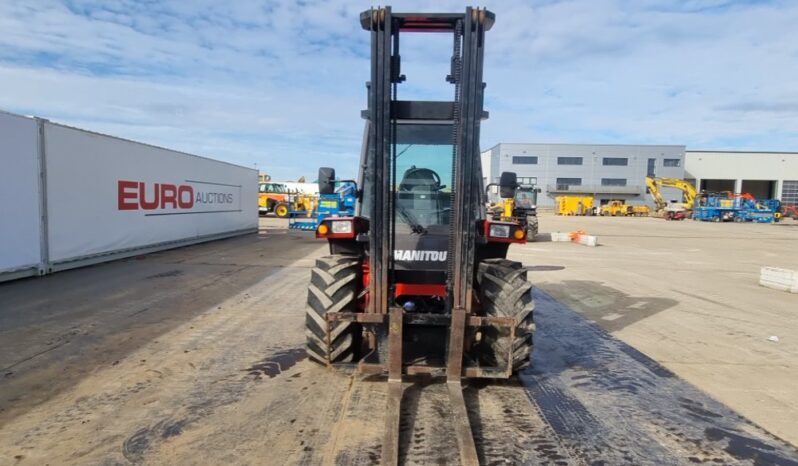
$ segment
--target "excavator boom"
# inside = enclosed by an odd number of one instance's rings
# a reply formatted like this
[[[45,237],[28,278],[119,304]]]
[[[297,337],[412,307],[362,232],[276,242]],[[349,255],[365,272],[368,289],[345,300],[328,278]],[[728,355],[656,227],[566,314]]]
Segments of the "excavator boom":
[[[691,183],[685,180],[676,178],[665,178],[651,177],[647,176],[645,180],[650,194],[655,203],[657,213],[660,213],[666,209],[668,204],[663,198],[661,190],[662,187],[668,187],[678,189],[683,192],[683,199],[680,207],[686,211],[691,211],[697,196],[697,190]]]

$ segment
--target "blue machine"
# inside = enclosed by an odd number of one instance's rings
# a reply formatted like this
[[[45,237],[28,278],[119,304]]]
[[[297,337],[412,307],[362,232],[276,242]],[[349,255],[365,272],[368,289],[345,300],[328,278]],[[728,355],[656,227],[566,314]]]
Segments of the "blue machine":
[[[743,198],[741,201],[741,208],[735,215],[734,221],[740,222],[772,223],[778,220],[775,213],[780,212],[781,202],[775,199],[760,200]]]
[[[354,216],[357,192],[357,186],[355,182],[346,180],[340,181],[335,193],[331,194],[320,194],[315,211],[308,215],[308,212],[302,211],[294,211],[289,214],[289,229],[296,229],[308,231],[315,231],[319,223],[326,218],[331,217],[345,217]]]
[[[776,212],[779,212],[781,205],[780,201],[774,199],[758,200],[749,195],[731,195],[727,193],[709,194],[704,193],[696,198],[693,213],[693,220],[720,222],[725,221],[767,223],[777,222]]]
[[[739,199],[729,198],[725,195],[707,194],[703,193],[696,197],[692,215],[693,219],[699,221],[710,221],[717,222],[734,220],[735,214],[740,208]]]

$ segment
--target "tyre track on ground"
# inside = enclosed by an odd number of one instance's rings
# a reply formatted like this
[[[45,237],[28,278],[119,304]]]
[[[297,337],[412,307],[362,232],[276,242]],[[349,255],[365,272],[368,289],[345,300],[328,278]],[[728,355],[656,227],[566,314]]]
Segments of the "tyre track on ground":
[[[34,458],[46,451],[48,459],[61,458],[63,464],[90,459],[123,460],[134,463],[143,461],[149,452],[162,443],[185,432],[220,408],[238,402],[262,380],[264,374],[273,373],[275,364],[286,370],[305,357],[301,348],[290,350],[302,336],[301,324],[267,335],[270,324],[291,308],[296,299],[291,286],[306,279],[307,271],[301,267],[287,267],[270,276],[268,284],[256,286],[227,300],[215,308],[164,336],[147,347],[132,354],[111,368],[94,374],[90,384],[84,382],[68,394],[38,407],[10,428],[4,429],[4,436],[18,435],[12,446],[25,457]],[[70,440],[84,444],[80,451],[64,451],[60,446],[70,444]],[[271,354],[276,363],[263,356]]]
[[[536,347],[533,365],[521,374],[520,378],[532,402],[566,447],[570,449],[575,461],[584,464],[686,464],[693,463],[779,465],[798,465],[798,451],[695,388],[640,352],[622,342],[541,291],[536,291],[538,332],[535,337]]]
[[[387,388],[383,380],[357,379],[319,367],[304,359],[304,304],[312,256],[290,264],[157,338],[112,366],[98,368],[77,385],[0,428],[0,464],[303,464],[367,465],[379,462]],[[796,450],[697,390],[654,361],[540,291],[535,291],[537,329],[533,365],[513,381],[467,381],[464,395],[482,464],[614,465],[619,464],[798,464]],[[402,464],[457,464],[458,455],[446,385],[441,380],[419,377],[405,383],[400,431]]]

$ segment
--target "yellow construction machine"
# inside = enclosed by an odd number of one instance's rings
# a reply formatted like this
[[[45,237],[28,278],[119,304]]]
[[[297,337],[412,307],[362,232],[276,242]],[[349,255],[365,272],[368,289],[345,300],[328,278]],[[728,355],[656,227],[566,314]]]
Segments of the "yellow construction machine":
[[[595,215],[595,211],[593,207],[594,199],[592,196],[558,196],[555,198],[556,210],[556,215],[579,216]]]
[[[525,228],[526,232],[527,241],[534,241],[539,230],[539,224],[537,214],[537,195],[542,191],[533,184],[518,184],[515,196],[507,198],[503,198],[498,202],[492,203],[488,208],[488,210],[494,220],[501,221],[508,221],[517,222]],[[486,194],[490,191],[491,187],[496,187],[499,185],[491,184],[486,187]]]
[[[645,180],[649,193],[654,201],[656,206],[655,211],[655,216],[670,219],[678,217],[690,217],[697,194],[696,188],[689,182],[685,180],[676,178],[667,178],[649,177],[647,176]],[[669,203],[664,200],[661,190],[662,187],[668,187],[680,190],[683,194],[682,202]]]
[[[600,207],[599,215],[604,216],[647,216],[651,213],[649,207],[644,205],[634,205],[626,204],[620,200],[612,200]]]

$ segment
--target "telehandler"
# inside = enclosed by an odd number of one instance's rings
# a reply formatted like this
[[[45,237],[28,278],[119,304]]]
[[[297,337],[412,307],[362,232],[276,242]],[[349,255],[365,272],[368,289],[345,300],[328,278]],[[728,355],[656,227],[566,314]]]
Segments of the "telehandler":
[[[494,14],[484,9],[467,8],[464,13],[396,13],[386,7],[367,10],[360,17],[361,26],[371,34],[371,76],[368,85],[368,108],[363,113],[366,123],[358,183],[358,202],[354,216],[325,218],[317,227],[316,236],[329,240],[330,255],[318,259],[311,273],[306,317],[307,351],[310,359],[324,365],[369,374],[387,375],[386,427],[382,448],[382,464],[398,463],[400,412],[403,376],[417,374],[445,375],[455,420],[454,425],[462,464],[479,464],[461,387],[462,377],[507,378],[529,363],[534,329],[532,291],[523,264],[506,259],[509,245],[526,243],[526,229],[516,221],[494,220],[485,213],[485,193],[480,162],[480,123],[488,115],[483,109],[483,57],[486,33],[494,23]],[[451,72],[445,78],[452,88],[447,100],[403,100],[400,37],[420,33],[448,34],[452,39]],[[501,197],[513,199],[517,185],[515,173],[502,173],[500,185]],[[320,194],[333,192],[334,169],[319,169]]]
[[[515,194],[513,198],[504,198],[499,202],[490,205],[488,212],[493,220],[505,220],[517,222],[525,228],[526,232],[527,240],[531,242],[535,240],[539,230],[539,223],[537,215],[537,196],[542,190],[532,185],[518,185]],[[486,188],[486,194],[491,187],[496,187],[496,184],[489,184]]]

